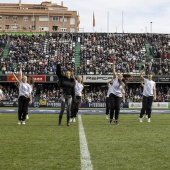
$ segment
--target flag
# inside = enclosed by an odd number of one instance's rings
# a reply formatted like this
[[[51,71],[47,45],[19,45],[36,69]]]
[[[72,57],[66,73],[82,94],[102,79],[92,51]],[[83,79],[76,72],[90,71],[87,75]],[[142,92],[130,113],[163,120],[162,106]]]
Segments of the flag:
[[[95,16],[93,11],[93,27],[95,27]]]

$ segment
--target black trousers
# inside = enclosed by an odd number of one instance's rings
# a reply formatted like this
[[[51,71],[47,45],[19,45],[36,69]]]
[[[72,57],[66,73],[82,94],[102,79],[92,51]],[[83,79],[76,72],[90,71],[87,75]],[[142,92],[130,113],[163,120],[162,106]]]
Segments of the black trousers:
[[[122,97],[119,97],[111,93],[109,96],[110,106],[110,119],[113,119],[114,114],[115,116],[115,120],[117,121],[119,117],[120,110],[120,106],[122,99]]]
[[[143,96],[142,107],[140,115],[140,118],[142,118],[145,113],[146,110],[146,115],[148,115],[148,118],[151,118],[152,105],[153,101],[153,96],[147,96],[149,97]]]
[[[74,101],[73,99],[72,103],[71,114],[71,118],[77,117],[76,116],[77,114],[80,106],[81,100],[81,96],[76,96],[77,101]]]
[[[106,115],[108,115],[110,110],[110,104],[109,97],[106,97]]]
[[[25,121],[27,112],[28,110],[29,103],[30,99],[25,97],[26,96],[21,96],[19,97],[18,106],[18,120],[23,121]]]
[[[65,109],[65,105],[67,105],[67,121],[69,121],[71,112],[72,98],[72,96],[70,95],[63,95],[65,94],[62,95],[60,101],[61,99],[61,108],[59,116],[59,119],[62,119],[63,114]]]

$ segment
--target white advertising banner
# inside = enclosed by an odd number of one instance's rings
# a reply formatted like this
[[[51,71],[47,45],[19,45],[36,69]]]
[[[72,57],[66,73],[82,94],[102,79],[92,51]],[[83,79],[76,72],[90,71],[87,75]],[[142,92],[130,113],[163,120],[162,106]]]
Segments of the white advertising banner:
[[[168,102],[153,102],[152,104],[152,108],[158,108],[156,109],[160,108],[164,108],[165,109],[166,108],[167,110],[168,106]],[[140,102],[130,102],[129,104],[129,108],[142,108],[142,103]]]
[[[113,79],[113,75],[84,75],[83,78],[83,82],[86,83],[107,83],[109,81]]]
[[[142,103],[140,102],[131,102],[133,103],[129,102],[129,108],[142,108]]]
[[[152,107],[153,108],[168,108],[168,102],[153,102]]]

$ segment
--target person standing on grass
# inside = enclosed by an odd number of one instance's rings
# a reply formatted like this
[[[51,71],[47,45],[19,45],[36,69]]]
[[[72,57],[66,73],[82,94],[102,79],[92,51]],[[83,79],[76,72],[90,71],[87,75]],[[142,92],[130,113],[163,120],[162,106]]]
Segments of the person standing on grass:
[[[140,78],[144,81],[143,96],[142,105],[142,109],[141,109],[139,121],[142,122],[144,121],[142,119],[145,113],[146,110],[146,115],[148,115],[148,122],[150,122],[152,107],[153,100],[156,100],[156,84],[152,79],[152,72],[149,72],[148,75],[148,79],[147,79],[142,76],[143,72],[147,69],[146,68],[145,66],[143,70],[142,70],[140,74]]]
[[[118,125],[118,121],[120,110],[120,105],[123,99],[123,102],[125,102],[125,90],[127,89],[127,85],[126,80],[127,80],[132,77],[132,76],[128,74],[126,76],[125,74],[123,75],[121,74],[117,75],[115,69],[115,63],[116,63],[113,59],[113,76],[114,80],[112,85],[110,89],[109,102],[110,100],[110,123],[109,121],[110,125],[111,125],[113,121],[113,117],[115,114],[115,121],[114,121],[116,125]]]
[[[142,80],[140,87],[141,86],[143,90],[144,87],[144,82]],[[148,116],[146,112],[146,111],[145,109],[146,118],[148,118]],[[143,117],[144,119],[144,114]]]
[[[27,76],[23,75],[22,74],[22,68],[20,65],[20,75],[19,80],[13,72],[13,74],[15,78],[19,84],[19,92],[18,109],[18,125],[22,125],[21,124],[25,125],[25,121],[28,108],[29,103],[31,104],[32,102],[31,87],[27,82]]]
[[[83,81],[82,76],[78,76],[76,81],[76,78],[75,81],[75,94],[76,100],[73,100],[71,110],[71,115],[70,122],[76,122],[76,117],[79,110],[79,109],[81,102],[82,96],[82,92],[84,87],[83,85]]]
[[[113,82],[113,80],[112,80],[107,83],[108,85],[108,89],[106,99],[106,114],[105,112],[106,116],[106,119],[109,119],[108,114],[109,116],[110,110],[110,104],[109,97],[111,89]]]
[[[3,86],[1,84],[0,87],[0,101],[3,100],[3,91],[2,90]]]
[[[29,85],[31,86],[31,93],[32,93],[34,85],[34,80],[32,76],[28,75],[27,77],[28,81],[27,79]],[[28,113],[28,109],[27,111],[26,115],[26,119],[29,119]]]
[[[73,78],[71,78],[71,71],[66,71],[66,73],[64,76],[61,72],[61,64],[59,63],[58,62],[57,67],[56,73],[59,79],[60,89],[61,87],[63,91],[62,96],[60,99],[61,99],[61,108],[59,116],[59,120],[58,125],[61,126],[61,123],[63,115],[65,108],[65,104],[67,104],[67,126],[70,126],[70,120],[71,110],[72,100],[76,100],[75,97],[75,82]]]

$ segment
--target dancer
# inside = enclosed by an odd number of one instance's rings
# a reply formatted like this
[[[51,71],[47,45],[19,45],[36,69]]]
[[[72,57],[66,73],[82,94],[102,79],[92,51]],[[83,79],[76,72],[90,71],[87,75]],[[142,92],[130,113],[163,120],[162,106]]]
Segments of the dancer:
[[[28,75],[27,77],[28,81],[27,79],[29,85],[31,86],[31,95],[33,90],[34,84],[34,80],[32,76]],[[26,115],[26,119],[29,119],[28,113],[28,109],[27,111]]]
[[[109,98],[110,92],[113,82],[113,80],[112,80],[107,83],[108,85],[108,89],[106,99],[106,114],[105,112],[106,115],[106,119],[109,119],[108,114],[109,116],[110,110],[110,103]]]
[[[14,72],[13,74],[15,78],[19,84],[19,92],[18,109],[18,125],[22,125],[21,124],[25,125],[26,114],[27,112],[29,103],[31,104],[32,102],[31,87],[27,82],[27,76],[23,75],[22,74],[22,68],[20,65],[20,75],[19,80],[16,76]]]
[[[70,71],[66,71],[66,73],[64,76],[61,72],[61,64],[59,63],[58,62],[57,67],[56,73],[59,79],[59,83],[61,88],[63,89],[63,93],[61,99],[61,110],[59,116],[59,121],[58,125],[61,126],[61,123],[63,115],[65,108],[65,104],[67,104],[67,126],[71,125],[70,124],[71,107],[72,101],[73,100],[75,100],[75,82],[73,78],[71,78],[71,73]]]
[[[142,108],[140,114],[140,118],[139,120],[142,124],[143,120],[142,118],[145,113],[146,110],[146,114],[148,117],[148,122],[150,122],[152,107],[153,100],[156,100],[156,84],[152,79],[152,74],[150,71],[148,74],[148,79],[147,79],[142,76],[143,72],[147,69],[146,68],[145,66],[144,68],[140,74],[140,78],[144,81],[143,96],[142,104]]]
[[[73,100],[72,105],[71,111],[71,115],[70,122],[76,122],[76,116],[79,110],[79,109],[81,102],[82,96],[82,92],[84,87],[83,85],[82,76],[78,76],[76,81],[76,78],[75,81],[75,94],[76,100]]]
[[[109,102],[110,100],[110,125],[112,124],[113,120],[113,115],[115,115],[115,121],[114,121],[116,125],[118,125],[118,121],[120,110],[120,105],[123,99],[123,102],[125,102],[125,90],[127,89],[127,85],[126,81],[130,78],[132,77],[132,76],[128,74],[124,75],[121,74],[117,75],[115,69],[115,63],[116,63],[113,59],[113,77],[114,79],[112,87],[110,89]]]

